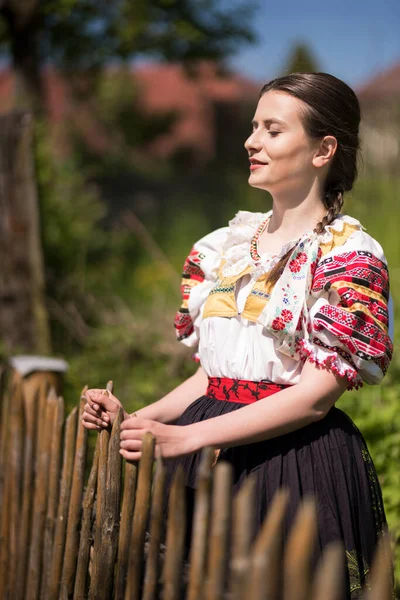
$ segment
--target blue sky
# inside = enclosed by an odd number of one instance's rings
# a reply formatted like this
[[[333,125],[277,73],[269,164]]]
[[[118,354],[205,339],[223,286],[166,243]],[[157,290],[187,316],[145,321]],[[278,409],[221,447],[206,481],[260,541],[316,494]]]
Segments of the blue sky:
[[[243,47],[230,62],[235,69],[253,79],[264,81],[281,74],[290,49],[297,41],[306,42],[310,47],[319,64],[321,71],[328,72],[354,86],[360,85],[374,75],[400,61],[400,0],[294,0],[260,0],[254,22],[255,30],[259,38],[257,44]]]

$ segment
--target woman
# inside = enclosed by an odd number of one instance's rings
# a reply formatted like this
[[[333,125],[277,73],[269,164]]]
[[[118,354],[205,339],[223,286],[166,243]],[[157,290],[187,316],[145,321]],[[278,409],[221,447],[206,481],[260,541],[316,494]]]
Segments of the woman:
[[[380,383],[391,361],[392,343],[388,334],[389,279],[386,260],[380,245],[366,233],[358,221],[341,213],[344,192],[351,190],[357,174],[360,110],[356,95],[345,83],[326,73],[296,73],[273,80],[263,87],[254,117],[252,133],[245,143],[250,162],[249,184],[269,192],[273,199],[273,210],[265,214],[240,211],[229,225],[198,240],[185,263],[182,288],[183,303],[175,322],[178,339],[188,346],[198,346],[199,368],[195,374],[162,399],[138,411],[135,416],[125,415],[121,437],[121,455],[128,460],[140,459],[143,433],[150,430],[156,438],[156,450],[163,456],[177,459],[169,463],[171,475],[179,462],[184,464],[188,493],[194,488],[201,447],[215,446],[217,459],[229,460],[233,466],[235,491],[250,472],[255,473],[257,490],[256,520],[259,527],[279,486],[289,487],[290,500],[284,528],[289,529],[302,496],[310,492],[317,498],[318,522],[318,552],[331,540],[343,539],[348,563],[348,598],[357,598],[368,572],[378,539],[387,528],[380,487],[364,439],[349,417],[333,405],[345,390]],[[119,402],[115,397],[108,398],[99,390],[88,390],[83,422],[87,428],[100,429],[114,419]]]

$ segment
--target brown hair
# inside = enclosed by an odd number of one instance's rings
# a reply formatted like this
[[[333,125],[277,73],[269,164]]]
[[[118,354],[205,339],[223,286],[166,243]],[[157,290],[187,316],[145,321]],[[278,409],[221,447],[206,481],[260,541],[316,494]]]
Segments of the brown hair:
[[[329,135],[334,136],[337,141],[337,148],[325,181],[323,201],[327,210],[326,215],[317,225],[314,231],[321,234],[326,226],[330,224],[341,211],[344,193],[351,190],[358,173],[357,163],[360,146],[359,130],[360,120],[360,106],[356,94],[347,84],[330,74],[318,72],[319,73],[293,73],[272,80],[263,86],[260,93],[260,98],[269,91],[277,91],[289,94],[304,102],[304,106],[301,110],[302,123],[306,134],[311,138],[317,139]],[[293,250],[289,250],[280,260],[271,271],[269,280],[275,283]]]

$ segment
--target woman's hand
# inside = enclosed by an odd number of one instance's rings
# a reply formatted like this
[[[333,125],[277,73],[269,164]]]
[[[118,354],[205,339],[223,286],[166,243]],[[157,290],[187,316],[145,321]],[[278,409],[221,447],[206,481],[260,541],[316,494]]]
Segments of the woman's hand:
[[[155,452],[156,456],[161,456],[165,458],[171,458],[193,453],[200,449],[195,440],[190,434],[190,426],[182,426],[168,425],[147,419],[143,419],[139,417],[130,417],[121,424],[121,432],[120,453],[126,460],[135,461],[141,459],[142,449],[142,441],[145,433],[150,432],[154,436],[156,441]]]
[[[82,417],[82,425],[88,429],[93,429],[99,431],[111,425],[116,418],[119,408],[123,408],[119,400],[110,392],[106,396],[105,390],[97,389],[90,389],[86,391],[85,396],[87,400]],[[124,412],[124,419],[129,416]]]

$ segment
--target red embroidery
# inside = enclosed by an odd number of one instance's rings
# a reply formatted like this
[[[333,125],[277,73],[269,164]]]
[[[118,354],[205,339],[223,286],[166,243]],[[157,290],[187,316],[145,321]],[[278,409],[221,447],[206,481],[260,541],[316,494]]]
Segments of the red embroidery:
[[[282,318],[278,317],[272,321],[272,328],[275,330],[280,331],[284,329],[286,325],[284,320]]]
[[[340,377],[346,377],[349,383],[347,390],[358,389],[362,387],[363,383],[360,377],[356,371],[350,367],[346,367],[341,370],[338,365],[337,358],[335,355],[328,356],[323,360],[318,359],[312,349],[306,346],[307,343],[304,339],[299,341],[298,349],[301,356],[306,360],[321,367],[331,371]]]
[[[291,272],[295,272],[296,273],[300,271],[301,269],[301,263],[295,259],[289,262],[289,268]]]
[[[286,322],[293,320],[293,314],[290,310],[286,309],[283,309],[281,313],[281,318]]]
[[[237,402],[245,404],[250,404],[276,393],[290,386],[279,384],[275,384],[267,380],[258,382],[227,378],[213,377],[209,377],[206,395],[216,400],[220,400],[230,402]]]
[[[177,338],[179,342],[190,336],[194,330],[193,322],[191,317],[187,308],[187,304],[193,285],[188,284],[188,280],[195,281],[194,286],[204,281],[205,277],[204,271],[201,268],[201,260],[206,256],[193,247],[189,255],[186,259],[183,268],[181,291],[183,302],[183,304],[176,314],[174,324]]]
[[[299,252],[297,255],[296,260],[301,264],[303,264],[307,262],[307,256],[305,252]]]
[[[367,361],[373,361],[385,375],[391,360],[394,345],[387,334],[388,320],[388,310],[387,303],[389,295],[389,280],[387,266],[370,252],[364,251],[353,251],[328,258],[319,263],[313,281],[312,292],[317,293],[324,289],[328,292],[333,283],[340,298],[338,306],[324,304],[314,316],[313,323],[314,331],[327,331],[335,336],[340,343],[352,356]],[[375,291],[374,298],[368,295],[369,290]],[[358,310],[349,311],[355,305]]]

